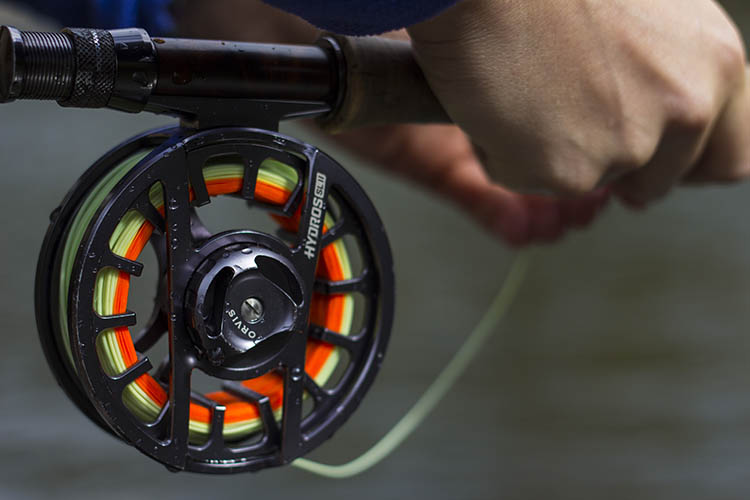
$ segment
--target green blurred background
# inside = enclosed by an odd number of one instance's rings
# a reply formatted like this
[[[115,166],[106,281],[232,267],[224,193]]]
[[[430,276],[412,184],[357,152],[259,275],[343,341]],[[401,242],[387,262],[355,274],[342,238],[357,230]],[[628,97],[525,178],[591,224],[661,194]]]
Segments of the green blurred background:
[[[290,468],[225,478],[172,473],[100,431],[73,407],[54,382],[38,344],[33,311],[33,275],[48,216],[81,172],[106,150],[132,134],[169,120],[111,112],[63,109],[52,103],[20,102],[0,107],[0,158],[2,165],[0,272],[0,316],[3,322],[0,349],[0,499],[27,498],[303,498],[309,500],[351,497],[358,498],[502,499],[575,498],[744,499],[750,497],[750,226],[750,186],[679,190],[650,211],[634,214],[612,205],[590,230],[567,237],[562,243],[536,251],[531,273],[507,319],[460,383],[414,436],[383,463],[362,476],[342,481],[324,480]],[[389,429],[433,379],[486,308],[507,271],[513,253],[484,234],[463,215],[415,187],[381,174],[296,127],[284,131],[314,141],[351,169],[378,206],[390,235],[397,269],[397,317],[386,362],[373,389],[347,425],[313,457],[339,463],[357,455]],[[0,4],[0,22],[24,28],[55,27],[36,17]],[[750,34],[750,5],[744,0],[726,0],[725,5]]]

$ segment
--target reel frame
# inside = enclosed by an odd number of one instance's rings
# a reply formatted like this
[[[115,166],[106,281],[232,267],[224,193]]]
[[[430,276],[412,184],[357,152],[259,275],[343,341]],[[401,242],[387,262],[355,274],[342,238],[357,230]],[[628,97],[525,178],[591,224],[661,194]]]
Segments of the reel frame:
[[[36,285],[37,322],[45,355],[61,386],[78,407],[97,424],[173,470],[217,473],[240,472],[285,464],[309,452],[331,436],[353,412],[372,383],[382,361],[393,321],[394,295],[393,262],[381,220],[363,190],[338,163],[314,147],[273,131],[243,127],[216,128],[204,130],[175,127],[142,134],[110,151],[87,171],[55,212],[40,255]],[[229,447],[222,437],[224,407],[190,392],[190,373],[196,368],[211,374],[213,368],[188,329],[187,295],[194,270],[218,247],[234,242],[263,246],[284,255],[299,273],[303,294],[299,317],[279,351],[231,379],[246,379],[279,369],[284,373],[283,417],[279,428],[267,398],[231,380],[223,385],[226,391],[257,406],[263,425],[263,439],[243,448]],[[93,296],[98,272],[108,266],[138,277],[143,266],[112,253],[108,240],[120,218],[129,209],[136,209],[163,234],[152,236],[152,244],[163,245],[160,274],[166,276],[167,303],[157,305],[149,323],[135,343],[138,350],[146,351],[157,339],[153,323],[161,320],[159,308],[166,305],[170,354],[168,367],[169,399],[155,423],[141,423],[123,403],[121,395],[126,385],[153,368],[146,356],[121,374],[113,377],[105,373],[95,350],[97,334],[110,328],[136,324],[134,313],[102,317],[93,310]],[[298,168],[298,182],[284,207],[262,207],[289,217],[299,208],[302,216],[291,249],[280,240],[264,233],[241,231],[220,233],[209,238],[192,208],[210,202],[201,171],[207,158],[229,153],[238,154],[246,164],[241,197],[253,204],[254,185],[262,158],[272,157]],[[149,147],[156,147],[118,182],[89,225],[76,256],[69,296],[69,333],[75,364],[75,372],[65,358],[57,335],[59,320],[53,298],[59,279],[61,243],[85,193],[111,167],[134,152]],[[347,337],[317,325],[307,324],[312,293],[361,293],[367,300],[367,316],[362,330]],[[321,249],[346,234],[352,234],[359,240],[363,263],[363,274],[347,281],[331,282],[314,278]],[[330,391],[318,386],[304,370],[306,339],[315,338],[348,350],[350,363],[337,387]],[[333,192],[341,213],[335,225],[320,235],[313,251],[305,244],[312,217],[317,177],[325,176],[323,201]],[[200,445],[188,443],[189,406],[192,400],[211,407],[211,431],[206,442]],[[155,182],[161,182],[165,204],[164,218],[148,201],[148,191]],[[305,390],[315,402],[310,414],[302,418],[302,401]]]

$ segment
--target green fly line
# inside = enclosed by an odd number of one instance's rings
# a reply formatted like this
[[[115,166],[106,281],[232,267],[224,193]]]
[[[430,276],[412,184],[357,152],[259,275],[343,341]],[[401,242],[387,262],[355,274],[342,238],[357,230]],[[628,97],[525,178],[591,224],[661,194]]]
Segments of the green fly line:
[[[530,260],[529,254],[525,252],[519,254],[512,263],[509,273],[503,284],[484,315],[449,362],[411,408],[384,436],[365,452],[358,457],[346,463],[338,465],[322,464],[303,457],[291,462],[293,466],[320,476],[337,479],[348,478],[362,473],[373,467],[386,458],[416,430],[453,387],[495,331],[508,310],[523,283]]]

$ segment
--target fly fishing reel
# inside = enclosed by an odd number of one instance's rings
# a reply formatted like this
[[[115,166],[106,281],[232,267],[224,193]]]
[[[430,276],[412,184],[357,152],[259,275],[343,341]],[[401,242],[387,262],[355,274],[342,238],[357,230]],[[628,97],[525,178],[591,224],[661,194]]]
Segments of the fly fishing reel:
[[[47,358],[63,388],[84,413],[114,434],[171,468],[203,472],[237,472],[284,464],[308,452],[333,434],[355,409],[372,382],[385,352],[393,315],[392,261],[385,232],[372,204],[352,177],[336,162],[316,148],[276,133],[246,127],[192,131],[176,128],[147,133],[112,150],[87,171],[54,214],[39,260],[36,291],[38,327]],[[269,213],[278,223],[281,237],[248,228],[211,234],[203,225],[194,208],[226,195]],[[131,280],[138,280],[144,268],[138,257],[149,243],[158,257],[157,299],[150,318],[138,317],[127,308]],[[191,386],[191,373],[197,369],[216,381],[216,390],[203,394]],[[151,349],[165,335],[170,351],[165,361],[148,357]]]
[[[394,283],[392,258],[383,225],[367,195],[343,167],[319,149],[277,132],[280,119],[322,116],[329,129],[346,128],[369,121],[434,121],[444,116],[413,60],[407,43],[326,37],[314,46],[294,46],[152,38],[142,30],[65,29],[62,33],[34,33],[3,26],[0,32],[0,103],[20,99],[52,99],[64,106],[104,107],[131,112],[149,111],[179,117],[181,126],[144,133],[114,148],[86,171],[54,212],[39,258],[36,283],[36,315],[42,346],[57,381],[78,408],[101,427],[173,470],[218,473],[249,471],[290,463],[328,439],[352,414],[371,385],[383,359],[393,319]],[[202,222],[198,209],[221,196],[271,216],[279,230],[270,233],[252,226],[212,233]],[[152,313],[138,316],[127,306],[145,270],[157,276]],[[141,256],[148,245],[153,248],[157,262],[148,270]],[[417,83],[402,89],[401,83],[411,78]],[[157,348],[166,343],[168,355]]]

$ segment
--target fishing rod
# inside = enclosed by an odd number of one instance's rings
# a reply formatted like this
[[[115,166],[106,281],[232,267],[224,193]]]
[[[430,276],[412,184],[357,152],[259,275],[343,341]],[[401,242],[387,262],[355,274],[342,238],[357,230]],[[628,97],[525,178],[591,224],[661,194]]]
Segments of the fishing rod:
[[[130,112],[144,111],[179,116],[185,125],[197,128],[255,124],[274,131],[278,120],[317,116],[327,131],[339,131],[368,125],[414,122],[449,122],[449,118],[427,84],[407,42],[375,37],[356,38],[332,35],[322,36],[315,45],[292,45],[167,38],[151,38],[145,30],[135,28],[112,30],[66,28],[60,33],[25,32],[5,25],[0,30],[0,102],[27,99],[57,100],[62,106],[89,108],[108,108]]]
[[[109,30],[67,28],[58,33],[28,32],[4,25],[0,30],[0,102],[29,99],[56,100],[61,106],[165,114],[178,118],[180,124],[139,134],[112,149],[85,171],[50,217],[51,221],[39,256],[35,292],[36,318],[42,347],[56,380],[75,405],[96,424],[174,471],[234,473],[287,464],[315,449],[345,423],[369,389],[385,355],[394,313],[393,260],[383,223],[363,189],[341,165],[318,148],[278,132],[279,121],[313,116],[328,132],[384,123],[449,121],[414,60],[409,43],[384,39],[323,36],[313,45],[280,45],[151,37],[140,28]],[[220,197],[232,198],[268,215],[278,226],[274,235],[252,227],[213,233],[199,219],[200,208]],[[132,282],[143,278],[142,254],[149,245],[156,255],[153,311],[144,319],[128,309]],[[193,384],[196,370],[210,379],[210,391]],[[158,346],[166,344],[169,354],[158,360]]]

